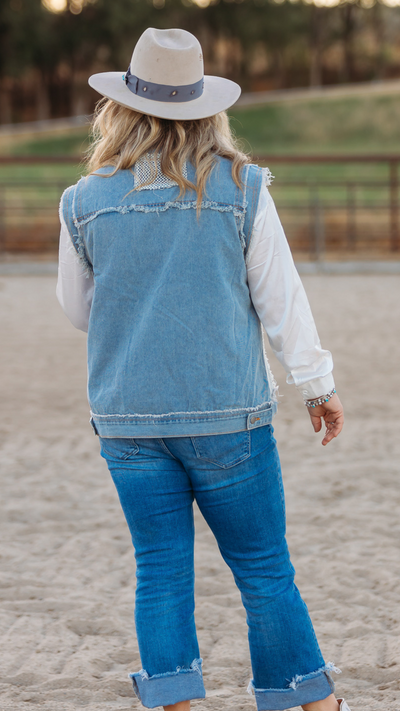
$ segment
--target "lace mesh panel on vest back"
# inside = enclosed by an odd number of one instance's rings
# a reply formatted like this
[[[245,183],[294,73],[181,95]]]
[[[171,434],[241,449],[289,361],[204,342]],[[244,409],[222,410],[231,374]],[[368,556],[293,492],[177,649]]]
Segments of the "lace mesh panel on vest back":
[[[142,156],[136,163],[133,170],[135,179],[135,184],[136,190],[144,190],[149,189],[153,190],[173,187],[177,186],[177,182],[166,176],[161,170],[161,164],[160,157],[158,154],[156,164],[157,174],[155,171],[154,158],[148,154]],[[185,162],[183,169],[183,175],[187,180],[187,167]],[[144,186],[143,183],[149,183]]]

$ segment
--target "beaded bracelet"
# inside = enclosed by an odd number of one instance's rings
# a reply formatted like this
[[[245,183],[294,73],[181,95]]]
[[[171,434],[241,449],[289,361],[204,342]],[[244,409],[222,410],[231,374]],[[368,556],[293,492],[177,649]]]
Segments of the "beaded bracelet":
[[[334,388],[327,394],[320,397],[316,399],[311,400],[307,400],[304,402],[305,406],[309,408],[313,408],[319,405],[323,405],[326,401],[327,403],[331,397],[336,393],[336,389]]]

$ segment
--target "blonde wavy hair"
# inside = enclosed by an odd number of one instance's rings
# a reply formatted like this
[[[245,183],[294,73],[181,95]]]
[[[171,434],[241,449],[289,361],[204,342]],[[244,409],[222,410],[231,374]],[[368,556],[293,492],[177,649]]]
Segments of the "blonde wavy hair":
[[[111,100],[103,99],[97,104],[92,127],[92,142],[87,152],[86,164],[89,175],[105,166],[114,166],[115,170],[106,176],[114,175],[118,170],[131,169],[139,158],[145,154],[153,155],[151,162],[153,173],[148,181],[135,188],[150,184],[157,175],[156,155],[160,156],[161,170],[169,179],[175,180],[180,189],[179,197],[185,194],[186,189],[196,190],[197,196],[197,209],[199,213],[207,181],[216,161],[216,155],[232,160],[232,177],[237,186],[243,189],[240,173],[244,165],[250,162],[250,157],[241,150],[236,139],[231,130],[228,117],[225,111],[210,117],[196,120],[172,120],[154,117],[122,106]],[[196,169],[196,185],[183,176],[184,165],[186,161],[190,161]]]

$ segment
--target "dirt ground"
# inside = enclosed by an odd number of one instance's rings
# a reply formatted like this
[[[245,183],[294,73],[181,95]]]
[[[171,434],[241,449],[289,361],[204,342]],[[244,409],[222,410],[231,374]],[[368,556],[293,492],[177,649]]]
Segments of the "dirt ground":
[[[56,302],[54,276],[0,277],[1,504],[0,651],[0,711],[70,711],[84,706],[89,711],[116,711],[139,707],[127,674],[140,669],[133,619],[134,591],[134,560],[129,534],[104,462],[98,455],[98,443],[89,426],[86,396],[85,335],[73,329]],[[285,384],[282,368],[271,358],[282,396],[275,427],[282,460],[287,499],[288,537],[299,586],[311,612],[324,656],[343,670],[337,680],[337,694],[347,699],[353,711],[400,711],[400,573],[399,412],[400,372],[399,364],[400,276],[307,276],[304,280],[324,346],[334,353],[336,384],[348,415],[342,437],[323,449],[297,393]],[[245,693],[250,673],[245,617],[235,585],[202,518],[197,514],[197,623],[208,697],[192,705],[205,711],[254,711],[254,699]]]

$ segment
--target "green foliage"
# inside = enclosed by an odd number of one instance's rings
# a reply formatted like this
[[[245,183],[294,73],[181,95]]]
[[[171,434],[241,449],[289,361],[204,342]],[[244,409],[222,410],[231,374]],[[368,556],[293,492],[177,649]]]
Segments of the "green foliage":
[[[34,185],[38,183],[48,182],[51,187],[59,186],[59,196],[67,186],[75,183],[84,173],[81,163],[78,160],[76,164],[55,164],[29,165],[25,164],[5,165],[0,165],[0,183],[6,183],[7,185],[30,184]],[[56,203],[53,208],[57,209]]]
[[[55,155],[59,156],[64,155],[71,155],[82,156],[89,143],[89,139],[87,130],[83,129],[82,130],[56,136],[46,136],[26,141],[19,141],[11,150],[11,155],[42,156]]]
[[[244,149],[253,151],[255,155],[289,154],[350,153],[400,152],[400,97],[396,94],[385,96],[363,96],[329,99],[289,101],[245,109],[230,109],[231,124],[236,134],[244,140]]]
[[[244,150],[252,152],[254,156],[281,154],[291,155],[357,153],[362,154],[371,153],[400,154],[400,98],[394,94],[385,96],[361,96],[350,98],[288,101],[243,109],[233,109],[229,112],[233,129],[242,142]],[[44,136],[27,140],[20,139],[6,152],[18,155],[60,155],[65,154],[81,156],[89,141],[87,129],[74,130],[68,134]],[[305,169],[291,166],[290,171],[295,176]],[[319,167],[313,166],[308,169],[311,175],[318,175]],[[279,165],[279,174],[286,174],[286,165]],[[334,164],[330,169],[333,177],[338,169]],[[354,165],[346,176],[351,179]],[[359,174],[360,164],[356,167]]]

